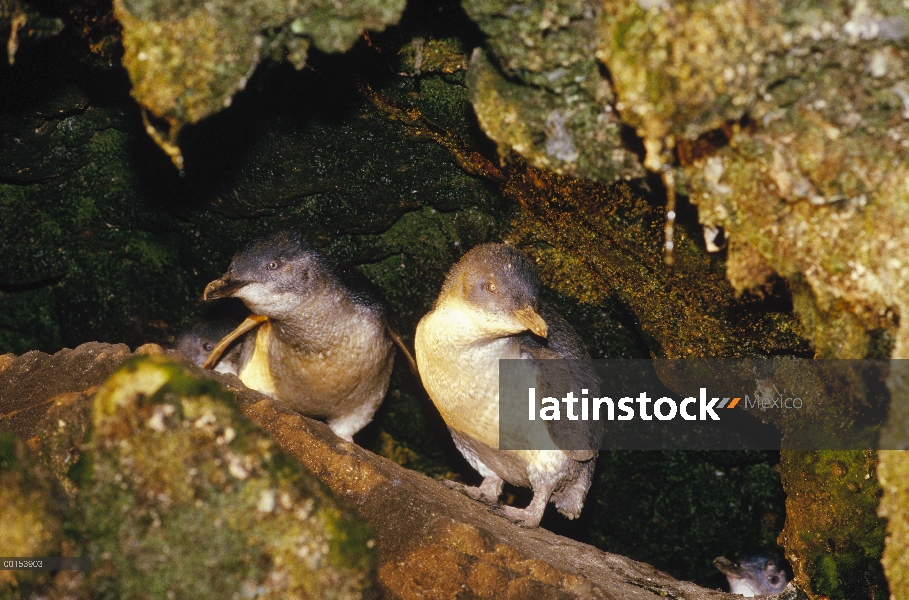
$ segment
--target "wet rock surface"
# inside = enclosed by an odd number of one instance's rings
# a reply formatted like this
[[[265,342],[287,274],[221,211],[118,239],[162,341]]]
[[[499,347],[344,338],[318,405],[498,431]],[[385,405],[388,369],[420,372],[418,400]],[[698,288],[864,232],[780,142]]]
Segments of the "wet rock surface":
[[[136,526],[150,535],[125,546],[140,556],[168,556],[161,547],[146,555],[138,550],[162,538],[181,507],[188,511],[211,510],[188,531],[222,518],[222,529],[249,518],[268,531],[281,517],[262,510],[264,505],[281,514],[281,494],[277,494],[273,505],[259,488],[247,498],[251,481],[256,481],[254,462],[267,475],[279,452],[257,446],[273,444],[301,463],[372,528],[378,542],[379,563],[376,579],[380,596],[406,598],[490,597],[521,598],[724,598],[728,595],[676,580],[648,566],[553,534],[545,530],[524,530],[489,512],[485,507],[414,471],[408,470],[334,436],[327,426],[279,408],[271,400],[242,386],[234,376],[201,372],[176,354],[150,345],[141,351],[157,355],[150,358],[125,354],[119,359],[125,364],[93,394],[69,409],[92,414],[92,441],[82,447],[95,458],[76,462],[87,467],[69,474],[78,484],[77,500],[84,532],[100,527],[89,539],[101,562],[115,567],[92,575],[128,591],[127,581],[136,586],[154,569],[142,560],[120,565],[119,558],[106,558],[102,548],[115,549]],[[117,349],[104,344],[90,344],[47,359],[41,371],[75,394],[85,393],[84,381],[104,380],[115,366],[95,357],[112,357]],[[219,388],[232,393],[242,412],[272,437],[256,437],[256,427],[230,416],[238,439],[249,439],[248,446],[236,449],[225,439],[227,422],[218,417],[234,403]],[[48,433],[58,426],[53,413],[13,427],[22,436],[37,437],[33,445],[45,447],[54,440]],[[203,487],[226,485],[251,504],[232,503],[215,511],[220,493],[207,495],[202,508],[189,499]],[[4,356],[0,406],[7,405],[11,383],[5,378],[36,358]],[[291,476],[294,468],[287,464],[265,479],[273,483],[296,481],[286,492],[291,495],[314,489]],[[108,511],[111,502],[92,504],[99,494],[112,494],[132,508],[126,511]],[[96,367],[78,370],[73,378],[63,366],[75,357],[91,358]],[[176,477],[153,477],[145,469],[161,470],[174,461],[182,465]],[[201,437],[198,453],[168,446],[188,437]],[[170,585],[202,586],[202,580],[180,581],[174,572]],[[233,549],[242,553],[258,546],[247,538]],[[136,428],[129,442],[116,441],[129,427]],[[132,522],[130,527],[108,527],[110,520]],[[139,454],[144,438],[155,443]],[[198,463],[193,468],[182,468],[187,460]],[[348,535],[348,541],[369,540]],[[242,468],[248,478],[237,478]],[[229,585],[230,576],[217,585]]]

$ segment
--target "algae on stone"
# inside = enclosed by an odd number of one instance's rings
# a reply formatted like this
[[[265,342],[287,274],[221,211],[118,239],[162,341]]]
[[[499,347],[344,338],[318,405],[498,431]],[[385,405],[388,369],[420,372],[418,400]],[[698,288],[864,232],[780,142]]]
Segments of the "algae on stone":
[[[361,598],[371,590],[375,567],[374,541],[368,528],[335,501],[314,478],[283,453],[270,438],[239,414],[232,398],[209,380],[193,378],[173,362],[155,356],[134,359],[115,372],[94,396],[91,436],[76,475],[78,520],[75,526],[93,562],[91,583],[97,597],[229,597],[239,594],[267,598],[302,597]]]

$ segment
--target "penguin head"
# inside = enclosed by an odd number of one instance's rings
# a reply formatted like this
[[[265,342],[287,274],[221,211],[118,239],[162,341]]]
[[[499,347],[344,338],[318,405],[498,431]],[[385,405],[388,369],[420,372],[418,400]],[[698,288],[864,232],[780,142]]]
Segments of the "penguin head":
[[[216,345],[236,328],[237,323],[228,320],[206,321],[202,320],[195,323],[180,333],[175,339],[174,347],[192,360],[195,364],[202,366]]]
[[[235,255],[227,272],[223,277],[210,283],[205,289],[203,300],[210,300],[227,297],[238,297],[255,313],[278,319],[293,313],[301,304],[333,282],[332,269],[326,257],[303,235],[294,231],[278,231],[256,239]]]
[[[730,585],[730,593],[738,593],[747,596],[774,594],[782,592],[787,586],[792,577],[787,564],[784,560],[769,556],[760,555],[743,558],[736,563],[724,557],[719,557],[714,560],[715,567],[725,574]]]
[[[486,243],[471,249],[450,271],[443,286],[437,305],[448,302],[460,303],[468,310],[475,325],[491,336],[515,335],[529,330],[538,336],[546,337],[548,329],[546,322],[538,313],[538,301],[540,282],[535,265],[523,253],[512,247],[495,243]]]

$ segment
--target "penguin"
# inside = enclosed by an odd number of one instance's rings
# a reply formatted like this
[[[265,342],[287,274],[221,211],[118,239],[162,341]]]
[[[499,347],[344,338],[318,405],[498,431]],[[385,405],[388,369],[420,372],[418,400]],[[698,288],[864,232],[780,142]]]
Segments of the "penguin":
[[[372,292],[351,273],[344,273],[301,233],[287,230],[272,233],[254,240],[236,254],[224,276],[208,284],[203,295],[204,300],[234,297],[241,299],[255,315],[246,321],[256,328],[253,341],[243,345],[238,376],[247,387],[265,393],[304,415],[325,420],[334,433],[348,441],[371,420],[387,392],[394,360],[394,332],[388,327],[385,309]]]
[[[768,595],[781,593],[787,586],[792,578],[788,570],[788,566],[785,561],[765,555],[758,555],[744,558],[738,562],[734,562],[724,557],[717,557],[713,562],[714,566],[726,575],[730,588],[730,593],[751,597],[758,595]]]
[[[539,300],[540,282],[535,265],[515,247],[489,242],[471,249],[451,269],[431,310],[418,324],[415,340],[415,354],[419,374],[427,392],[449,428],[456,447],[484,479],[477,488],[446,480],[443,484],[491,506],[493,511],[526,528],[537,527],[550,500],[561,514],[573,519],[580,515],[591,482],[601,434],[597,421],[535,421],[547,438],[557,439],[570,427],[589,441],[586,450],[561,450],[554,442],[545,449],[523,450],[499,450],[499,359],[572,359],[572,365],[590,358],[579,336],[557,312]],[[504,482],[533,489],[533,499],[525,509],[497,504]],[[599,383],[590,368],[571,368],[569,375],[571,390],[596,392]],[[537,385],[544,389],[548,382],[540,380]],[[547,377],[541,369],[537,377]]]
[[[203,320],[197,321],[181,332],[175,339],[174,348],[184,354],[198,366],[203,366],[209,356],[221,340],[229,335],[238,324],[230,320],[223,319],[221,320]],[[223,373],[238,374],[239,363],[241,355],[243,340],[232,345],[227,352],[219,354],[218,360],[213,364],[213,370]]]

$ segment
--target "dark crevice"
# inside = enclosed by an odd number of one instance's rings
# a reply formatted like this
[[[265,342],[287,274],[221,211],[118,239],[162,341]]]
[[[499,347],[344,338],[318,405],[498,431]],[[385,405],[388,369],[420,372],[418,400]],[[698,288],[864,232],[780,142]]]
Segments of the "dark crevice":
[[[8,283],[0,282],[0,292],[13,294],[27,292],[46,287],[50,287],[58,283],[63,279],[64,275],[55,275],[34,281],[18,283]]]

